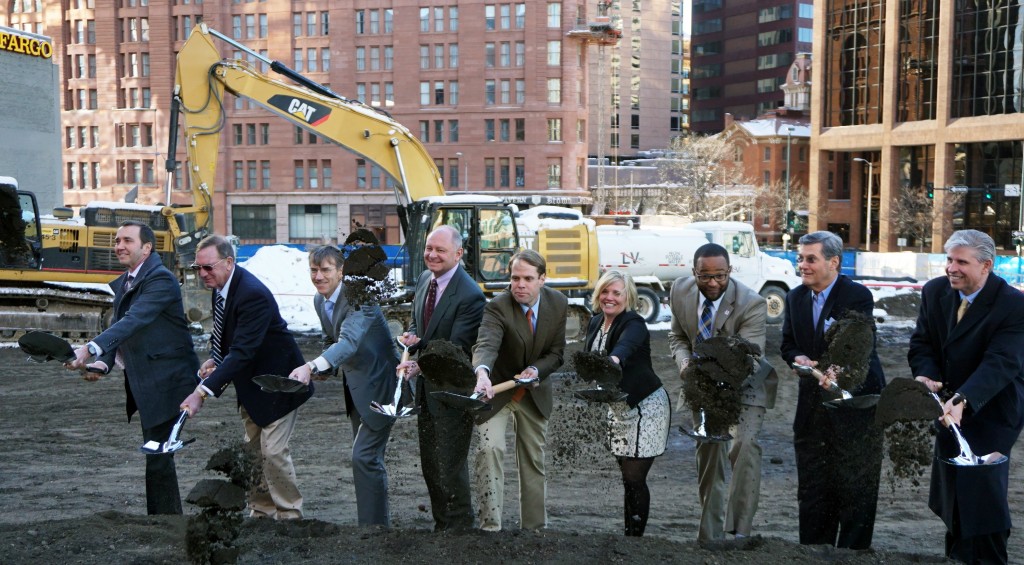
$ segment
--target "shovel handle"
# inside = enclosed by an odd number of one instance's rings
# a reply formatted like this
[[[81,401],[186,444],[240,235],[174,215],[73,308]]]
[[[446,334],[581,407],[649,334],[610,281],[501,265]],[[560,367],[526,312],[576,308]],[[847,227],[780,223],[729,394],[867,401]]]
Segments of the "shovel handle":
[[[523,386],[539,382],[539,379],[535,379],[524,381],[519,380],[520,374],[517,374],[511,379],[495,385],[493,385],[492,389],[495,395],[496,394],[510,390],[519,386]]]

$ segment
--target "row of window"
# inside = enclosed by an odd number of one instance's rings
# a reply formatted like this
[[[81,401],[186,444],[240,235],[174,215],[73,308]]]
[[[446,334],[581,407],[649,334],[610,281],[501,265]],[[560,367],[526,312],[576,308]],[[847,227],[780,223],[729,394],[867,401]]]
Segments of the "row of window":
[[[293,34],[295,37],[308,36],[329,36],[329,12],[325,11],[318,12],[308,12],[304,13],[298,12],[293,13],[292,17],[293,27]],[[261,31],[263,26],[261,20]],[[266,17],[261,14],[261,18]]]
[[[318,50],[317,48],[309,48],[305,49],[297,48],[293,50],[293,69],[299,72],[329,72],[331,63],[330,50],[327,46]]]
[[[75,190],[96,190],[100,188],[100,162],[70,162],[66,164],[66,185],[68,189]]]
[[[355,31],[356,35],[371,34],[375,35],[380,33],[391,34],[393,31],[393,8],[386,8],[384,9],[377,9],[365,10],[361,9],[355,10]],[[457,31],[457,7],[453,7],[454,13],[454,26],[451,31]]]
[[[65,128],[65,148],[95,148],[100,146],[99,135],[99,126],[74,126]]]

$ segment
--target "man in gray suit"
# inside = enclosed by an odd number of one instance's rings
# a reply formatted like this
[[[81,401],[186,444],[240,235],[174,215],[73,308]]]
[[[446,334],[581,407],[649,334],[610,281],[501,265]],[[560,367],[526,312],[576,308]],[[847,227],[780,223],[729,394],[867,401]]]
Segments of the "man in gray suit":
[[[126,409],[129,420],[137,409],[140,415],[144,441],[165,442],[179,414],[178,400],[196,389],[198,363],[184,314],[179,283],[175,275],[162,264],[159,254],[154,252],[155,234],[149,226],[140,222],[129,221],[122,224],[116,233],[114,249],[119,261],[128,270],[109,284],[114,294],[114,323],[85,346],[76,349],[76,359],[68,364],[68,368],[84,370],[88,359],[94,355],[97,360],[87,366],[100,372],[85,373],[86,380],[94,381],[116,364],[123,368],[127,395]],[[173,454],[146,455],[147,513],[152,514],[182,514],[182,508]]]
[[[774,369],[762,358],[759,369],[746,378],[741,388],[741,409],[738,424],[729,431],[734,438],[730,444],[698,442],[696,455],[702,513],[698,536],[701,541],[723,539],[725,532],[733,533],[738,538],[750,535],[754,515],[758,506],[761,475],[761,447],[757,441],[767,409],[774,406],[778,379]],[[709,243],[699,247],[694,256],[694,276],[678,278],[671,287],[671,304],[672,320],[668,343],[681,373],[693,355],[693,347],[705,339],[716,336],[739,336],[760,347],[763,355],[766,339],[766,302],[764,298],[738,281],[730,280],[731,267],[727,250],[718,244]],[[732,463],[732,480],[727,490],[725,479],[727,460]]]
[[[390,404],[393,396],[395,368],[398,364],[396,349],[380,306],[365,304],[358,306],[350,304],[344,294],[341,251],[334,246],[319,246],[309,253],[311,279],[317,290],[314,305],[327,341],[332,344],[316,359],[293,370],[288,377],[308,383],[313,372],[320,374],[341,370],[344,385],[345,403],[352,427],[354,437],[351,455],[359,526],[389,526],[388,479],[383,458],[394,419],[370,410],[370,403]]]
[[[463,254],[461,233],[453,227],[445,225],[435,229],[428,235],[424,250],[424,259],[427,269],[420,275],[413,304],[413,321],[409,330],[401,338],[404,344],[414,347],[411,351],[421,350],[433,339],[445,339],[463,349],[469,357],[477,336],[486,300],[478,285],[459,264]],[[422,471],[429,493],[436,531],[472,529],[474,522],[467,460],[472,436],[473,422],[471,413],[439,403],[430,393],[438,390],[424,378],[419,378],[416,387],[416,398],[419,411],[418,421],[419,443]],[[414,377],[419,370],[414,360],[399,366],[399,370],[407,370],[406,378]]]

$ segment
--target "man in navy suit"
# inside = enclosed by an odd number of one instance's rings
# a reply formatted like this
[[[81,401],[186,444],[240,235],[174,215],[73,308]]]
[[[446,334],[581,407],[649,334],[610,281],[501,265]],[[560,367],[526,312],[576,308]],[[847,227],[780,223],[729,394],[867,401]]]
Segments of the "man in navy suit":
[[[86,380],[94,381],[116,364],[124,369],[127,398],[126,409],[129,420],[137,409],[140,415],[144,441],[166,442],[179,413],[177,399],[195,389],[198,364],[184,312],[178,279],[162,263],[158,253],[154,253],[155,235],[149,226],[140,222],[129,221],[122,224],[116,233],[114,250],[120,264],[127,268],[126,272],[110,283],[114,296],[114,323],[85,346],[76,349],[76,359],[67,367],[85,371],[90,355],[97,358],[88,367],[99,372],[84,373]],[[146,455],[147,513],[152,514],[182,514],[182,508],[173,454]]]
[[[424,261],[427,268],[419,278],[413,308],[413,322],[408,332],[401,337],[404,344],[414,346],[416,351],[421,350],[432,339],[445,339],[463,349],[469,358],[476,341],[486,299],[474,280],[459,264],[463,255],[462,236],[455,228],[445,225],[437,228],[428,235],[424,250]],[[435,530],[470,530],[474,523],[468,468],[468,454],[472,436],[473,420],[470,412],[447,406],[437,401],[430,393],[438,390],[424,378],[418,378],[416,388],[416,399],[419,410],[418,425],[421,465],[430,498]],[[419,373],[415,361],[409,361],[398,369],[408,369],[407,378]],[[427,300],[432,300],[430,316],[427,320]]]
[[[954,232],[945,244],[947,276],[933,279],[924,285],[916,328],[911,338],[908,359],[913,375],[935,392],[945,390],[957,394],[944,404],[943,413],[955,422],[977,456],[998,452],[1008,456],[1024,425],[1024,296],[992,272],[996,246],[990,236],[974,229]],[[1008,502],[1008,464],[963,469],[937,461],[941,458],[951,458],[961,453],[958,443],[950,432],[940,427],[936,439],[928,505],[946,524],[946,556],[968,563],[1008,563],[1007,540],[1012,526]]]
[[[794,445],[797,461],[800,544],[831,544],[840,548],[867,549],[871,545],[880,475],[882,448],[882,431],[874,425],[874,409],[837,408],[832,411],[823,406],[822,388],[828,384],[813,378],[801,378],[794,427]],[[826,350],[825,332],[833,322],[844,317],[847,312],[859,312],[870,317],[873,313],[873,296],[867,288],[840,274],[843,242],[836,234],[819,230],[799,238],[798,267],[803,284],[787,293],[781,350],[781,355],[787,363],[815,366]],[[879,393],[886,382],[877,353],[872,345],[867,376],[859,388],[850,392],[855,396]]]
[[[353,429],[353,442],[351,456],[359,526],[389,526],[388,479],[384,458],[394,419],[371,410],[371,401],[384,405],[392,402],[395,383],[394,371],[399,362],[388,326],[380,306],[373,304],[353,305],[345,296],[342,270],[343,258],[339,248],[326,245],[315,248],[309,255],[311,279],[317,291],[313,302],[329,346],[317,359],[293,369],[288,377],[308,384],[312,373],[327,373],[340,370],[344,385],[345,406]]]
[[[259,445],[263,458],[263,476],[260,484],[249,495],[250,516],[280,519],[302,518],[302,498],[297,486],[289,446],[297,417],[297,408],[313,394],[313,387],[301,394],[267,393],[252,381],[253,376],[264,374],[287,375],[295,367],[303,363],[302,354],[280,313],[276,301],[268,288],[253,275],[235,264],[235,253],[232,245],[224,236],[212,235],[199,242],[194,268],[208,288],[214,289],[212,300],[215,312],[218,298],[224,300],[222,325],[218,345],[211,338],[211,357],[199,369],[203,380],[198,388],[180,404],[194,416],[209,396],[220,397],[230,383],[234,385],[247,443]]]

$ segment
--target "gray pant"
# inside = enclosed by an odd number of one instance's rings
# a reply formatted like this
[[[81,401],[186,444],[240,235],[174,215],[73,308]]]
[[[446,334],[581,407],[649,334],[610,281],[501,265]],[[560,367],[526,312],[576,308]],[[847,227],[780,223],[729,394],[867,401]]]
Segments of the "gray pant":
[[[750,535],[754,515],[758,507],[760,490],[762,450],[757,438],[762,426],[766,410],[762,407],[742,405],[738,424],[731,427],[730,432],[734,439],[726,443],[698,443],[696,455],[699,495],[702,507],[702,512],[698,536],[701,541],[723,539],[725,532]],[[732,477],[727,486],[726,479],[727,460],[732,468]],[[699,415],[694,419],[699,423]]]

